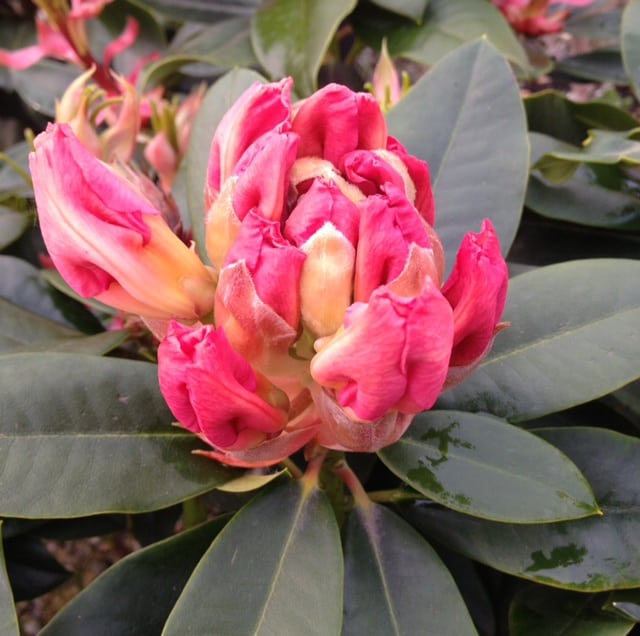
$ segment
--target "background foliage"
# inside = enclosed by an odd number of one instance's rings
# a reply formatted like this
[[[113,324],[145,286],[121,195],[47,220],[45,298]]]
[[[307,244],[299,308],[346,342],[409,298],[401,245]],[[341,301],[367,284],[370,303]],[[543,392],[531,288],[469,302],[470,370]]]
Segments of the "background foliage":
[[[39,268],[40,242],[26,162],[29,144],[21,140],[2,150],[0,172],[0,514],[3,518],[0,557],[0,634],[19,634],[14,602],[34,598],[59,585],[69,574],[46,549],[43,540],[108,535],[127,526],[145,547],[114,564],[55,615],[42,634],[342,634],[621,635],[637,632],[640,619],[640,268],[640,125],[636,100],[640,84],[640,1],[596,4],[573,12],[565,31],[587,49],[556,61],[540,42],[519,38],[494,6],[485,0],[270,1],[238,0],[115,0],[90,26],[91,43],[104,47],[131,14],[143,27],[133,48],[117,60],[117,70],[126,74],[145,53],[160,52],[139,77],[140,91],[159,85],[181,95],[203,80],[212,85],[194,124],[191,146],[172,193],[197,239],[203,232],[202,191],[211,136],[223,113],[252,81],[292,75],[300,98],[332,80],[362,89],[384,36],[392,56],[411,73],[414,83],[406,97],[387,114],[390,132],[431,165],[438,227],[450,268],[462,235],[489,216],[496,226],[513,273],[505,319],[512,322],[470,380],[443,395],[433,411],[419,415],[403,439],[373,456],[346,457],[370,496],[353,501],[328,474],[321,490],[285,468],[250,476],[190,454],[200,443],[190,434],[170,426],[172,418],[160,395],[148,336],[105,328],[111,319],[104,307],[79,303],[55,274]],[[5,122],[40,130],[54,113],[55,102],[80,69],[46,59],[26,71],[0,69]],[[0,41],[10,49],[25,46],[36,38],[31,13],[2,16]],[[576,100],[567,89],[587,80],[600,83],[585,102]]]

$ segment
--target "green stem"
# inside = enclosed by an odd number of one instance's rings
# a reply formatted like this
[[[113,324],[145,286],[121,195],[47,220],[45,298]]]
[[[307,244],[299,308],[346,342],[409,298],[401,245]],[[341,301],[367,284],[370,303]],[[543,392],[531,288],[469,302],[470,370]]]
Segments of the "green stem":
[[[400,489],[394,489],[392,490],[386,490],[370,492],[368,496],[371,501],[379,503],[398,503],[404,501],[425,499],[425,496],[418,493],[413,493]]]
[[[13,168],[22,178],[28,186],[32,186],[32,181],[30,176],[28,172],[23,169],[17,162],[5,153],[0,152],[0,161],[4,162]]]
[[[287,458],[281,462],[282,464],[289,472],[294,479],[298,479],[302,478],[304,474],[300,468],[289,458]]]
[[[356,504],[361,507],[366,508],[370,506],[371,501],[367,493],[356,475],[348,465],[344,455],[332,465],[331,470],[347,487],[351,493]]]
[[[204,522],[207,518],[208,511],[206,506],[201,497],[197,496],[183,502],[182,506],[183,512],[183,521],[185,530],[192,528]]]

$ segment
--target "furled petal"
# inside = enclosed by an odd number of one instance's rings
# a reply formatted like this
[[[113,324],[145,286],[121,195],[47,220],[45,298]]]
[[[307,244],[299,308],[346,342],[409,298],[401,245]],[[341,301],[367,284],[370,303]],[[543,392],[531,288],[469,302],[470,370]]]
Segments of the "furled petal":
[[[369,150],[386,147],[387,133],[386,122],[378,104],[372,95],[364,93],[355,93],[345,86],[334,84],[329,84],[295,106],[293,125],[293,130],[302,137],[298,152],[299,157],[313,156],[325,159],[337,166],[344,154],[357,149]]]
[[[361,203],[359,238],[356,261],[355,288],[355,300],[365,302],[377,288],[394,280],[405,268],[411,244],[415,244],[426,248],[430,247],[429,233],[424,221],[407,199],[402,190],[389,185],[385,188],[386,196],[379,195],[371,196]]]
[[[304,253],[284,240],[280,232],[280,222],[267,220],[252,210],[244,220],[237,238],[227,255],[225,266],[240,261],[244,261],[251,275],[259,298],[268,305],[292,327],[297,330],[300,314],[299,284],[301,271],[305,258]]]
[[[341,168],[349,182],[357,186],[367,196],[381,193],[381,187],[391,182],[398,190],[405,191],[403,176],[380,156],[372,151],[356,150],[343,156],[341,163]],[[412,202],[412,197],[408,200]]]
[[[40,226],[51,257],[61,274],[74,290],[84,297],[93,297],[122,310],[157,319],[181,318],[192,321],[210,312],[213,306],[215,283],[211,275],[192,250],[185,246],[169,228],[158,211],[126,181],[93,156],[77,139],[67,125],[50,125],[35,141],[35,152],[29,156]]]
[[[284,236],[295,245],[299,247],[328,222],[341,232],[351,244],[355,246],[357,242],[360,212],[356,204],[343,194],[338,185],[320,178],[315,178],[306,193],[299,198],[295,207],[287,219],[284,230]]]
[[[224,182],[233,172],[238,161],[248,147],[261,136],[269,131],[286,132],[290,130],[292,79],[286,78],[277,83],[265,84],[257,82],[244,92],[222,119],[216,130],[212,143],[208,167],[205,203],[207,210],[217,196]]]
[[[168,332],[158,349],[158,367],[160,388],[169,406],[181,425],[191,431],[202,435],[204,439],[217,448],[230,450],[252,448],[284,429],[287,419],[288,399],[265,378],[254,371],[246,360],[232,349],[223,331],[210,325],[190,328],[173,321],[169,326]]]
[[[414,416],[413,414],[404,414],[397,411],[391,411],[375,421],[364,421],[353,418],[335,400],[326,390],[318,389],[314,394],[314,399],[323,424],[318,428],[317,442],[326,447],[337,450],[359,452],[374,452],[397,441],[404,433],[409,426]]]
[[[480,359],[486,352],[494,336],[505,305],[508,285],[508,274],[506,264],[501,253],[499,240],[491,222],[485,218],[480,233],[468,233],[463,240],[453,270],[442,291],[452,307],[455,327],[451,367],[465,367]]]
[[[109,43],[105,49],[103,56],[103,62],[105,66],[109,67],[114,57],[116,56],[134,44],[138,36],[139,30],[139,23],[135,18],[128,16],[126,20],[125,27],[120,35]]]
[[[413,203],[428,224],[432,226],[435,224],[435,204],[431,184],[430,173],[428,164],[424,161],[416,157],[409,154],[401,143],[393,137],[388,137],[387,150],[397,156],[405,166],[412,181],[415,191]]]
[[[351,302],[353,290],[353,276],[355,260],[355,249],[343,234],[328,221],[321,229],[314,234],[301,248],[306,255],[300,278],[301,308],[302,320],[315,336],[326,336],[334,333],[343,323],[346,311]]]
[[[388,411],[395,409],[403,413],[416,413],[432,406],[441,390],[446,377],[453,335],[452,309],[434,284],[428,280],[421,295],[415,298],[401,297],[385,288],[380,288],[372,294],[368,304],[357,303],[348,309],[344,329],[331,338],[319,343],[319,352],[311,362],[311,376],[323,387],[335,390],[338,403],[357,419],[372,421],[382,418]]]
[[[250,146],[241,157],[234,169],[234,175],[238,178],[233,197],[233,208],[238,217],[241,221],[251,209],[256,209],[260,215],[270,220],[279,221],[283,214],[289,186],[289,176],[295,159],[299,137],[291,133],[279,133],[271,131],[266,133]]]

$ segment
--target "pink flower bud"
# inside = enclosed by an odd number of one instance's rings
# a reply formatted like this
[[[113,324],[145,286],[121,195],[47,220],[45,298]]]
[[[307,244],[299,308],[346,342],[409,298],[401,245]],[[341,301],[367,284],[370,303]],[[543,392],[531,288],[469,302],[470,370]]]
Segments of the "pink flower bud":
[[[570,14],[569,10],[554,5],[588,6],[596,0],[493,0],[493,4],[497,6],[514,29],[519,32],[531,36],[537,36],[560,31],[564,28],[564,22]]]
[[[246,360],[232,349],[222,329],[216,329],[210,325],[190,329],[172,320],[167,333],[158,350],[160,387],[169,406],[182,425],[219,449],[232,450],[252,448],[283,430],[287,422],[289,403],[287,396],[270,383],[265,377],[254,371]]]
[[[67,125],[50,125],[35,141],[35,152],[29,156],[40,225],[50,256],[60,273],[76,292],[85,297],[93,297],[119,309],[154,319],[180,318],[193,321],[209,313],[213,307],[215,280],[193,251],[183,244],[169,228],[159,212],[126,181],[93,156],[77,139]]]

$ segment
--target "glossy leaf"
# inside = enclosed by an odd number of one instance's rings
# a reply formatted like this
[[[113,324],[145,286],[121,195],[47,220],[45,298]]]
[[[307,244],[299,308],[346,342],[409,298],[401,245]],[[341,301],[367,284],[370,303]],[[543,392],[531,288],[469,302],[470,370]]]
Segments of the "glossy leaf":
[[[27,214],[15,211],[4,206],[0,206],[0,251],[19,238],[29,226],[32,221]]]
[[[83,71],[71,63],[62,63],[56,60],[44,59],[36,64],[26,69],[18,71],[11,69],[11,75],[14,88],[23,100],[35,111],[52,119],[55,115],[55,100],[61,96],[72,81]]]
[[[404,521],[394,513],[379,505],[371,504],[366,506],[356,506],[348,516],[345,528],[345,599],[343,636],[359,636],[363,634],[431,634],[458,636],[477,634],[462,598],[450,574],[431,546]]]
[[[224,20],[212,25],[195,24],[191,23],[184,26],[175,36],[168,52],[161,60],[147,66],[144,70],[142,84],[158,84],[168,76],[180,70],[187,64],[204,63],[211,65],[212,74],[217,68],[246,67],[257,66],[257,61],[251,47],[249,17],[242,16]]]
[[[597,82],[610,82],[621,85],[626,85],[628,81],[619,50],[614,47],[609,49],[602,48],[585,54],[564,58],[555,65],[555,70],[583,80]]]
[[[272,79],[276,80],[286,76],[293,76],[296,92],[302,96],[308,96],[316,89],[317,77],[322,61],[340,23],[356,7],[356,0],[280,0],[264,3],[252,18],[252,41],[257,58]]]
[[[524,421],[571,407],[600,397],[627,384],[639,376],[640,341],[637,328],[640,318],[640,262],[621,259],[596,259],[567,262],[538,269],[512,278],[504,319],[512,325],[499,334],[488,357],[466,381],[442,395],[438,404],[439,408],[489,412],[512,421]]]
[[[612,592],[605,603],[604,608],[615,613],[619,616],[635,622],[640,623],[640,588],[636,589],[622,590]]]
[[[576,102],[569,99],[562,93],[550,90],[544,90],[526,97],[524,103],[528,122],[529,130],[538,133],[542,133],[578,146],[585,140],[589,129],[617,130],[623,131],[638,127],[638,120],[625,109],[601,100],[595,100],[587,102]],[[532,156],[532,162],[538,159],[538,156]]]
[[[219,486],[217,490],[228,493],[244,493],[260,489],[284,474],[287,470],[283,470],[266,474],[254,474],[249,471]]]
[[[374,4],[393,13],[404,16],[411,19],[417,23],[421,23],[426,9],[430,0],[372,0],[373,4]]]
[[[584,148],[580,149],[562,149],[554,150],[541,158],[532,166],[541,172],[548,179],[557,182],[563,182],[566,178],[571,176],[580,163],[612,165],[624,162],[635,166],[640,164],[640,143],[637,139],[640,135],[640,127],[632,130],[619,132],[615,131],[591,130],[587,139],[583,142]]]
[[[518,87],[507,63],[487,41],[478,41],[460,48],[440,62],[412,88],[408,95],[388,113],[389,132],[406,145],[409,152],[426,160],[430,167],[436,207],[436,228],[445,248],[449,267],[453,265],[460,242],[465,233],[479,230],[483,218],[492,218],[499,236],[504,254],[508,251],[518,227],[528,174],[529,149],[526,134],[526,124]]]
[[[405,435],[396,443],[379,451],[378,455],[389,469],[419,492],[449,508],[484,518],[517,523],[544,522],[583,517],[598,513],[598,508],[588,484],[572,462],[554,447],[532,434],[491,417],[462,412],[430,411],[416,417]]]
[[[629,0],[624,8],[621,27],[621,40],[622,58],[625,70],[629,79],[636,96],[640,96],[640,0]]]
[[[161,508],[212,489],[231,478],[233,474],[214,462],[190,454],[193,449],[201,447],[196,437],[182,429],[170,427],[173,418],[160,395],[155,364],[58,353],[8,355],[0,357],[0,382],[3,398],[0,404],[0,463],[3,467],[3,477],[0,481],[0,515],[32,518],[81,516],[106,512],[141,512]]]
[[[206,175],[211,144],[216,127],[226,112],[246,89],[256,81],[264,81],[263,77],[253,71],[245,69],[236,69],[231,71],[215,83],[208,92],[193,124],[190,143],[186,158],[187,181],[189,213],[192,225],[194,239],[202,257],[205,257],[204,246],[204,196]]]
[[[339,533],[334,514],[324,493],[299,481],[281,481],[261,493],[236,515],[215,540],[194,571],[170,615],[163,632],[164,636],[190,634],[303,634],[324,636],[340,634],[342,615],[342,587],[343,569]]]
[[[247,15],[253,13],[259,4],[259,0],[144,0],[144,4],[165,15],[184,21],[216,22],[225,18],[236,15]]]
[[[33,599],[46,593],[57,587],[69,579],[71,573],[62,566],[47,549],[39,538],[24,534],[4,541],[4,547],[7,571],[11,584],[13,596],[16,602]]]
[[[19,636],[19,628],[12,594],[4,560],[2,540],[0,542],[0,633],[7,636]],[[0,522],[0,530],[2,527],[2,522]]]
[[[556,446],[574,462],[589,481],[602,511],[602,516],[550,524],[524,525],[498,523],[479,519],[431,505],[420,504],[407,511],[410,521],[431,539],[435,539],[471,558],[498,570],[547,585],[586,592],[597,592],[617,588],[640,587],[640,462],[640,440],[604,429],[570,427],[537,431],[542,438]]]
[[[526,206],[537,213],[546,217],[589,226],[634,231],[640,229],[640,198],[623,190],[624,184],[622,174],[615,166],[594,168],[586,165],[580,165],[575,170],[571,169],[572,175],[570,179],[560,184],[546,180],[537,170],[531,173],[525,201]],[[532,164],[540,157],[559,148],[571,149],[572,147],[546,135],[530,132],[530,138],[532,149]],[[601,184],[601,178],[607,186]]]
[[[404,25],[387,33],[390,52],[394,55],[405,57],[424,64],[432,65],[445,55],[465,44],[482,37],[486,38],[512,62],[526,72],[529,67],[527,56],[514,33],[500,12],[491,3],[474,0],[430,0],[421,25]]]
[[[0,298],[0,354],[23,352],[50,351],[84,353],[98,355],[102,355],[122,344],[128,335],[124,332],[108,332],[87,337],[81,333],[37,315]]]
[[[74,304],[53,288],[46,281],[43,272],[22,259],[6,255],[0,255],[0,270],[2,274],[0,278],[0,297],[36,314],[74,328],[72,320],[70,304]],[[92,316],[94,325],[94,331],[102,328]]]
[[[565,30],[575,37],[581,37],[603,41],[620,39],[621,29],[622,10],[611,7],[607,7],[607,11],[590,11],[590,7],[586,7],[586,9],[573,11],[565,23]]]
[[[215,537],[225,525],[227,518],[222,518],[203,524],[198,527],[140,550],[116,563],[87,587],[58,613],[42,632],[41,636],[110,636],[114,634],[159,634],[173,606],[194,568]]]
[[[528,585],[521,588],[512,601],[509,612],[509,636],[625,636],[633,629],[634,623],[606,612],[602,610],[603,594],[584,594],[535,585]]]

